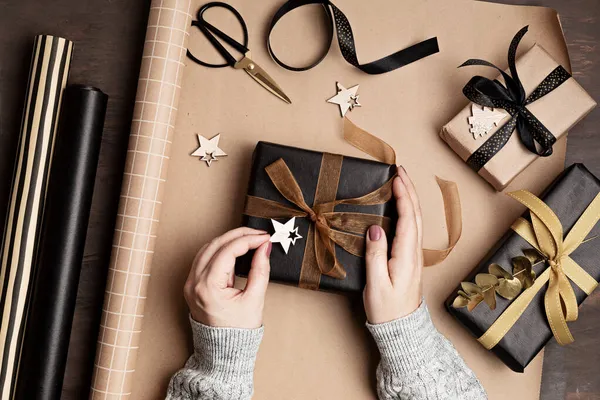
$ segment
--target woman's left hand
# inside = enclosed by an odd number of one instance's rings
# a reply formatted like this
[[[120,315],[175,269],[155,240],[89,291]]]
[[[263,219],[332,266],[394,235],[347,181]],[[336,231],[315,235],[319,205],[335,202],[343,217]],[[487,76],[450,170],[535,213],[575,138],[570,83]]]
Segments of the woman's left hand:
[[[378,324],[388,322],[405,316],[416,310],[421,303],[423,258],[422,243],[423,238],[421,212],[418,196],[414,187],[404,168],[400,168],[399,175],[393,182],[393,192],[399,217],[397,224],[395,237],[391,244],[391,258],[388,260],[388,243],[385,233],[381,227],[375,225],[369,228],[366,241],[366,269],[367,283],[363,294],[365,309],[368,321],[372,324]]]

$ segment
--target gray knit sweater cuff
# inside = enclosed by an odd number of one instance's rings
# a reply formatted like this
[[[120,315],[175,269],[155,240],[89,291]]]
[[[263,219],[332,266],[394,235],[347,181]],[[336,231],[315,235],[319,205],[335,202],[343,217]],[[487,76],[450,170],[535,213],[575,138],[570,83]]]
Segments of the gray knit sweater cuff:
[[[402,375],[418,369],[424,364],[435,358],[436,340],[438,333],[430,317],[426,304],[423,300],[418,309],[406,316],[390,322],[374,325],[367,323],[368,328],[375,340],[381,354],[381,361],[383,366],[394,375]]]
[[[229,328],[209,327],[190,318],[193,334],[194,347],[197,365],[193,367],[212,378],[229,384],[242,381],[252,381],[255,362],[258,350],[263,336],[264,327],[253,329]]]

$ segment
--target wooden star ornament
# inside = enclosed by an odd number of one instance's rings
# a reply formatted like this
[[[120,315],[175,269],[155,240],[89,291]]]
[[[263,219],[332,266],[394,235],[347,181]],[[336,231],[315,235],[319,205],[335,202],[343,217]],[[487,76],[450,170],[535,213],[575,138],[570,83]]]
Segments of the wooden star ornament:
[[[283,224],[273,219],[270,219],[276,232],[270,237],[270,242],[275,243],[280,243],[285,253],[287,254],[290,246],[295,244],[298,239],[302,239],[302,236],[298,234],[298,227],[295,227],[295,216]]]
[[[199,134],[198,135],[199,145],[198,149],[194,151],[191,155],[199,157],[201,161],[205,161],[209,168],[213,161],[218,161],[218,157],[225,156],[227,155],[223,150],[218,147],[220,137],[220,133],[210,139],[206,139],[206,138]]]
[[[342,85],[338,82],[336,82],[337,94],[326,101],[329,103],[337,104],[340,109],[341,116],[344,117],[347,112],[355,107],[361,107],[361,104],[359,102],[359,96],[357,92],[359,88],[359,85],[351,86],[353,87],[347,89]]]

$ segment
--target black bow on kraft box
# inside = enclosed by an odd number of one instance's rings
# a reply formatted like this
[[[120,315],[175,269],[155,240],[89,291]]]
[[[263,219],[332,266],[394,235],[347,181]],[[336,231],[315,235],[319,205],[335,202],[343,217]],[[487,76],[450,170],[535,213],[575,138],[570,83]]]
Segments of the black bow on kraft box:
[[[541,199],[522,189],[508,194],[527,207],[528,211],[511,226],[511,230],[500,240],[467,278],[451,294],[446,302],[446,309],[470,331],[485,348],[493,352],[512,370],[522,372],[553,336],[561,346],[571,343],[574,339],[569,330],[567,322],[576,320],[578,316],[578,307],[596,287],[600,276],[600,223],[600,181],[581,164],[575,164],[566,170],[548,187]]]
[[[494,80],[479,76],[472,77],[463,89],[464,95],[472,102],[442,128],[440,136],[467,164],[470,168],[477,172],[497,190],[501,191],[520,173],[537,158],[551,155],[553,145],[596,106],[595,102],[564,68],[557,63],[542,47],[537,44],[516,61],[516,54],[519,43],[527,31],[527,26],[519,31],[512,41],[508,53],[509,68],[507,72],[484,60],[472,59],[463,63],[461,67],[485,66],[495,68],[502,76]]]
[[[391,180],[396,174],[396,166],[368,160],[323,153],[259,141],[255,149],[243,225],[273,233],[274,229],[270,217],[282,223],[294,217],[300,239],[290,246],[287,255],[278,243],[274,243],[271,255],[271,280],[297,285],[304,288],[343,291],[361,291],[365,283],[364,260],[350,252],[362,252],[365,230],[372,224],[382,225],[387,232],[388,238],[392,238],[394,222],[397,217],[394,202],[387,201],[391,198]],[[250,267],[251,255],[239,260],[236,266],[236,274],[246,276]],[[341,236],[331,241],[326,236],[327,226],[335,227],[345,224],[347,229],[335,230]],[[335,261],[326,247],[337,243],[333,249],[335,256]],[[334,204],[338,199],[350,199],[349,204]],[[373,194],[373,199],[364,201],[359,199],[366,194]],[[355,222],[351,228],[343,221],[352,218]],[[319,209],[315,204],[324,204],[325,208]],[[348,236],[343,235],[343,231],[348,229]],[[294,198],[295,204],[286,198]],[[293,193],[298,188],[301,193]]]

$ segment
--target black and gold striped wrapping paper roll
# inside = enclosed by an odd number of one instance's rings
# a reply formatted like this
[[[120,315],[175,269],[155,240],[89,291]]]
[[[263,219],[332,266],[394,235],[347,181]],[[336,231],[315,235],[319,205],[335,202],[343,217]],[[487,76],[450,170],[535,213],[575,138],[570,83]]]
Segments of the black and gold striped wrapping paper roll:
[[[8,211],[2,244],[0,280],[0,310],[1,314],[0,335],[0,399],[7,400],[11,398],[14,391],[27,315],[27,301],[30,293],[39,239],[56,132],[63,89],[66,85],[73,45],[71,41],[62,38],[45,35],[39,35],[35,40],[25,104]]]

